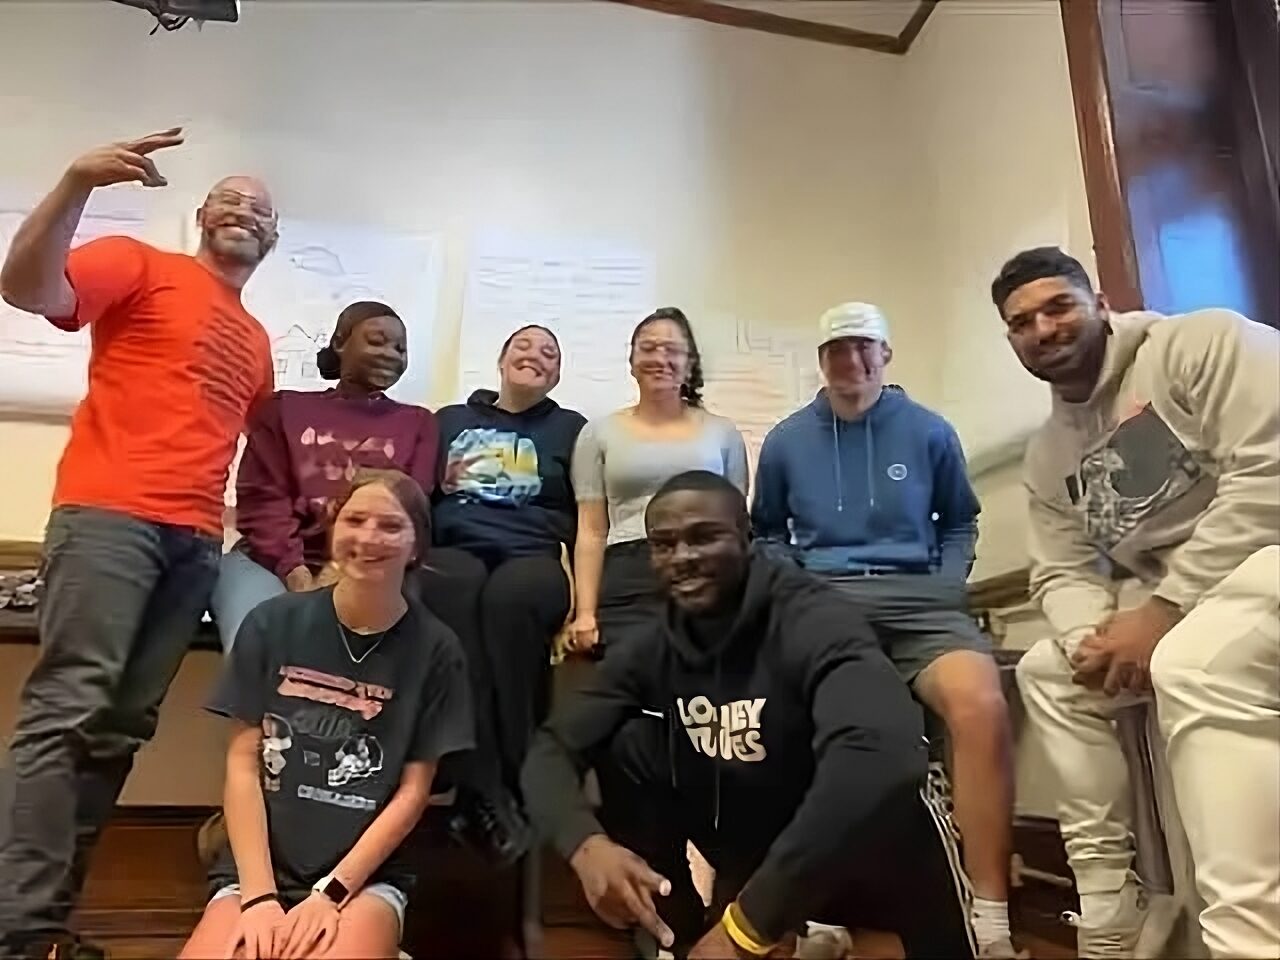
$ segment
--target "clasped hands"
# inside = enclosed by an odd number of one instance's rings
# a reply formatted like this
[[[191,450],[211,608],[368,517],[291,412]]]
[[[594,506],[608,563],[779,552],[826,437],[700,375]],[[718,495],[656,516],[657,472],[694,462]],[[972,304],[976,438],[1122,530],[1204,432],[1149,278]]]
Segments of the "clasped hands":
[[[1099,690],[1109,696],[1124,692],[1141,695],[1150,691],[1150,663],[1159,640],[1182,619],[1182,611],[1167,601],[1153,597],[1137,607],[1111,614],[1085,636],[1070,657],[1074,682],[1093,690]]]
[[[298,959],[322,954],[332,946],[337,936],[339,921],[339,908],[333,901],[322,894],[313,894],[287,911],[278,900],[264,901],[243,912],[235,928],[227,955],[243,957],[247,960],[263,960],[267,958]]]

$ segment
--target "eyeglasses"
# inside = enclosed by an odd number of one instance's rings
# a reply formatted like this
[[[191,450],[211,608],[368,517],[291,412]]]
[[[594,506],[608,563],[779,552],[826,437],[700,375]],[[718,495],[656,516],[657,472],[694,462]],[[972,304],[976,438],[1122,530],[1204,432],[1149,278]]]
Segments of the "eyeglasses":
[[[684,345],[673,343],[642,340],[636,343],[635,350],[637,354],[645,356],[655,356],[659,354],[676,359],[688,357],[688,348]]]

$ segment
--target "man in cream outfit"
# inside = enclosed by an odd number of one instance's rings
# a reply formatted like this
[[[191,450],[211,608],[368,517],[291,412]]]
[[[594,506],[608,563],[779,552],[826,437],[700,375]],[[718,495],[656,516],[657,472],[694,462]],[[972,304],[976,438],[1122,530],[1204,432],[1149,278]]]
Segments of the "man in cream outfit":
[[[1053,247],[1021,252],[1004,266],[991,289],[1019,361],[1053,389],[1053,413],[1029,444],[1025,466],[1031,517],[1031,590],[1056,634],[1030,650],[1018,667],[1018,681],[1033,729],[1061,780],[1059,820],[1081,898],[1078,951],[1086,957],[1131,957],[1145,917],[1144,897],[1134,873],[1128,772],[1110,716],[1116,706],[1152,691],[1199,892],[1207,905],[1200,918],[1202,936],[1213,957],[1278,957],[1280,946],[1280,335],[1228,310],[1202,310],[1171,318],[1153,313],[1113,314],[1078,262]],[[1147,584],[1150,597],[1133,608],[1116,610],[1117,582],[1132,576]]]

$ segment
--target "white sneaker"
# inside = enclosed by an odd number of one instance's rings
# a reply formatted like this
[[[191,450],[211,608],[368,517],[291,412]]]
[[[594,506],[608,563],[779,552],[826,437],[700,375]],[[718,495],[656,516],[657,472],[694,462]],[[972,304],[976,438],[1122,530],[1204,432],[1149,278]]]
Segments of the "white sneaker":
[[[1135,879],[1130,877],[1121,889],[1113,893],[1083,895],[1081,915],[1068,911],[1061,916],[1064,921],[1077,929],[1077,950],[1079,957],[1089,960],[1131,960],[1135,955],[1138,943],[1147,915],[1147,901],[1145,891]]]
[[[843,960],[851,955],[853,947],[852,938],[845,928],[810,922],[806,936],[797,938],[793,957],[797,960]]]

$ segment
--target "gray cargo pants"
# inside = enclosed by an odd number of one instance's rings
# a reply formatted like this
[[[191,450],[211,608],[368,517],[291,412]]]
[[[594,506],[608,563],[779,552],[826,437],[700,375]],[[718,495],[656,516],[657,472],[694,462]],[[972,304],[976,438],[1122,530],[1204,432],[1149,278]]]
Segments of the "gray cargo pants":
[[[205,534],[94,508],[62,506],[51,514],[44,547],[44,592],[39,609],[41,653],[22,691],[18,718],[0,780],[0,943],[64,934],[83,880],[88,856],[117,801],[137,750],[155,733],[159,706],[204,615],[217,574],[221,544]]]

